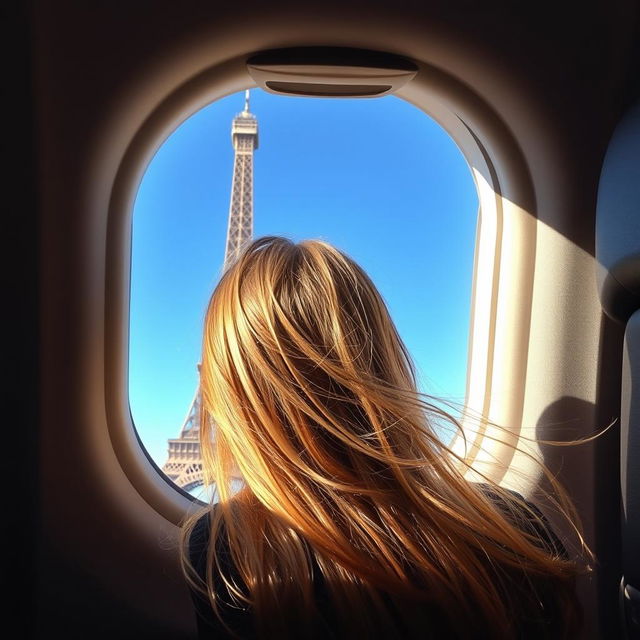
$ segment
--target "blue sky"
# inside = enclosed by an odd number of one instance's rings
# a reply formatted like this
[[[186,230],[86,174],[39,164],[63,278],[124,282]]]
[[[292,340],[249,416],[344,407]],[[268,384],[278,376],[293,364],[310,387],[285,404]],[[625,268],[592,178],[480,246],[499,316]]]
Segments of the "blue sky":
[[[274,96],[258,89],[251,90],[251,109],[259,122],[259,146],[254,158],[254,236],[283,235],[295,241],[320,237],[349,254],[365,269],[379,289],[421,375],[421,391],[460,402],[464,401],[473,257],[478,201],[470,169],[455,143],[435,121],[410,104],[394,96],[372,99],[328,99]],[[196,388],[204,311],[222,269],[233,164],[230,130],[232,118],[244,108],[244,92],[214,102],[184,121],[158,150],[144,174],[134,206],[133,223],[129,373],[129,394],[132,416],[142,442],[160,467],[166,460],[168,438],[176,438]]]

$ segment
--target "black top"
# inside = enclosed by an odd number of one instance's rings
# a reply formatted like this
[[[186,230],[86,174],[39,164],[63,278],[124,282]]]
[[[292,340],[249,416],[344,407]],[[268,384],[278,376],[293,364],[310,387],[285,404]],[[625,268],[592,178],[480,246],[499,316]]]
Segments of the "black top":
[[[560,638],[561,613],[558,609],[557,598],[551,585],[534,579],[528,583],[544,606],[545,618],[528,619],[514,609],[511,613],[518,626],[518,638]],[[320,616],[313,623],[314,632],[305,638],[340,640],[347,637],[341,633],[330,602],[328,591],[322,581],[322,575],[314,559],[313,573],[314,577],[314,596]],[[222,580],[214,573],[214,582],[224,620],[242,639],[258,638],[254,625],[251,611],[231,605],[231,597]],[[231,638],[214,613],[208,600],[200,593],[191,588],[190,592],[196,611],[198,634],[200,640]],[[205,581],[206,552],[209,542],[210,525],[209,514],[204,514],[197,523],[189,540],[189,559],[200,577]],[[522,520],[519,525],[522,529],[538,535],[542,545],[552,553],[558,553],[564,557],[568,557],[565,549],[536,505],[526,502],[532,510],[540,518],[544,526],[537,521],[529,519]],[[455,637],[449,629],[445,617],[431,610],[422,637],[442,640]],[[242,584],[239,574],[231,560],[228,540],[218,540],[219,561],[226,576],[232,576],[235,582]],[[516,576],[511,584],[514,593],[523,586],[522,576]],[[501,506],[505,503],[485,485],[486,493]],[[483,633],[471,630],[465,638],[488,638]],[[424,621],[425,615],[424,605],[420,605],[420,619]],[[376,635],[376,640],[390,638],[388,634]],[[383,599],[388,606],[390,600],[383,593]],[[510,492],[522,499],[518,493]],[[404,637],[396,634],[392,638]]]

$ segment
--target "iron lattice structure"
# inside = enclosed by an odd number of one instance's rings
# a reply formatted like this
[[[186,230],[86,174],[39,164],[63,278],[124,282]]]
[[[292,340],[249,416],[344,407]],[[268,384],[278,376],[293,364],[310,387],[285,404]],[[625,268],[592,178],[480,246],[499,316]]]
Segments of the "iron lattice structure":
[[[231,134],[232,144],[235,152],[223,272],[233,264],[244,248],[253,239],[253,153],[258,147],[258,125],[256,117],[249,111],[249,90],[245,94],[245,109],[235,117],[232,123]],[[199,437],[201,396],[199,385],[180,430],[179,437],[168,441],[168,459],[161,470],[178,486],[188,491],[203,483],[203,471]]]

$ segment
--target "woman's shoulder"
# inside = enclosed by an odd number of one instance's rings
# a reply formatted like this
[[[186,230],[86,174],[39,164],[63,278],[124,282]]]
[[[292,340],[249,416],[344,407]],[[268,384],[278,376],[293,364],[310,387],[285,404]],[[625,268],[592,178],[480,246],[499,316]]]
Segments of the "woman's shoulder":
[[[532,502],[513,489],[503,488],[499,490],[487,483],[477,483],[478,487],[486,496],[490,498],[509,520],[524,532],[532,535],[537,538],[542,548],[552,555],[568,559],[567,550],[540,509]]]
[[[217,505],[211,505],[199,515],[189,534],[188,543],[189,558],[192,565],[199,575],[204,579],[206,569],[207,555],[210,543],[211,533],[211,522],[217,510]],[[223,519],[219,525],[216,537],[216,545],[215,550],[217,559],[221,566],[227,569],[230,565],[230,557],[229,544]]]
[[[236,600],[231,594],[228,587],[228,581],[239,586],[242,584],[239,573],[231,559],[229,544],[223,520],[217,529],[215,541],[216,570],[212,572],[213,588],[221,617],[216,616],[207,597],[201,592],[190,585],[190,591],[197,615],[198,637],[202,639],[230,637],[227,629],[233,630],[241,638],[254,638],[253,622],[249,608]],[[189,534],[188,549],[190,562],[203,584],[207,582],[208,551],[211,537],[211,522],[216,510],[215,504],[199,516]]]
[[[201,549],[209,539],[211,526],[211,517],[216,505],[209,507],[201,512],[191,530],[189,537],[189,549]]]
[[[533,535],[550,554],[567,557],[565,549],[539,508],[515,491],[498,489],[488,484],[477,484],[476,487],[486,495],[516,526]],[[220,613],[225,621],[244,638],[254,637],[253,621],[250,609],[233,602],[228,590],[226,581],[220,579],[220,570],[238,586],[242,585],[238,571],[232,560],[229,548],[229,542],[224,525],[222,520],[215,532],[215,552],[218,570],[212,576],[214,589],[221,605]],[[192,565],[202,580],[206,582],[206,572],[208,553],[211,543],[211,521],[216,518],[217,505],[213,505],[198,517],[189,535],[189,557]],[[207,599],[192,590],[192,594],[198,613],[199,638],[228,637],[226,631],[214,614]],[[548,626],[553,626],[553,620],[562,618],[557,610],[556,597],[553,585],[542,582],[536,582],[534,590],[541,601],[547,614],[545,618],[551,620]],[[531,622],[537,631],[544,620]],[[521,580],[516,580],[516,584],[520,584]]]
[[[199,516],[190,532],[189,539],[189,548],[190,552],[197,552],[206,547],[210,534],[211,516],[209,508],[207,511],[203,511]]]
[[[538,507],[515,490],[504,488],[498,489],[487,483],[476,483],[475,486],[495,504],[507,518],[522,530],[535,536],[549,553],[567,558],[567,551],[545,516]],[[198,518],[190,533],[188,547],[191,562],[195,569],[204,565],[211,535],[211,522],[219,505],[210,505]],[[230,556],[228,539],[225,532],[224,519],[219,525],[216,537],[216,555],[221,563],[228,565]]]

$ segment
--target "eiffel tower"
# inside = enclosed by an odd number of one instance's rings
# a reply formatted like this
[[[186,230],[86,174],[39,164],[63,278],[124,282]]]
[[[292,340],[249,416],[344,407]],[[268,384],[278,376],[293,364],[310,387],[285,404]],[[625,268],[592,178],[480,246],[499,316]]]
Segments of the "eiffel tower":
[[[223,272],[234,263],[245,246],[253,239],[253,151],[258,148],[258,125],[256,117],[249,111],[249,89],[245,93],[245,109],[235,117],[232,123],[231,138],[235,152],[231,194]],[[199,437],[201,393],[198,385],[177,439],[169,439],[168,459],[161,470],[178,486],[186,491],[190,491],[203,483],[202,463]]]

